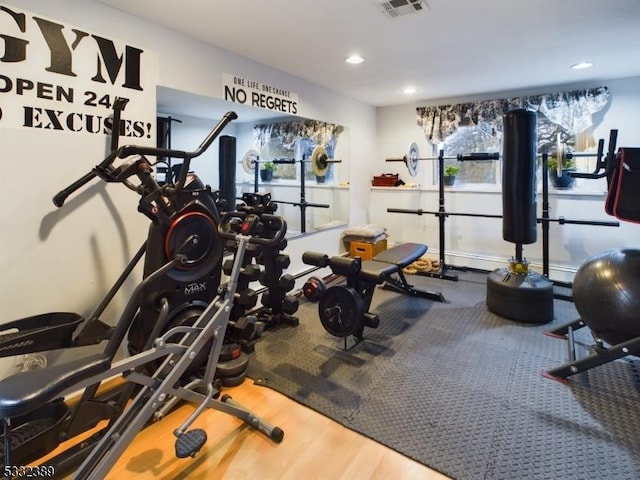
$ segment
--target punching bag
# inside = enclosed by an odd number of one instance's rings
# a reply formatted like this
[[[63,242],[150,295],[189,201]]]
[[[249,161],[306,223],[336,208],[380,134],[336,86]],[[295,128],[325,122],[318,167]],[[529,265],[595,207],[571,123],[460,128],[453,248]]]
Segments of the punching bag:
[[[228,135],[219,136],[219,183],[220,199],[224,200],[225,211],[234,211],[236,207],[236,138]]]
[[[503,225],[503,240],[516,244],[516,256],[510,260],[509,268],[496,269],[487,276],[487,306],[490,311],[508,319],[529,323],[546,323],[553,320],[553,285],[547,278],[528,269],[528,262],[522,257],[522,245],[536,243],[537,227],[536,172],[537,168],[537,113],[524,109],[516,109],[506,113],[503,118],[504,125],[502,179]]]
[[[537,116],[535,112],[524,109],[517,109],[508,112],[504,115],[503,156],[502,175],[503,231],[503,240],[517,244],[531,244],[536,242],[537,230],[536,221],[537,209],[536,186],[537,154]]]

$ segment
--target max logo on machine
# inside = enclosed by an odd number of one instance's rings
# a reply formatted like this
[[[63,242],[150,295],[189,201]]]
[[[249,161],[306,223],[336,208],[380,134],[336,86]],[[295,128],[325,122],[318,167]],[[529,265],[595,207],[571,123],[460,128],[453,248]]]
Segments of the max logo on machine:
[[[186,286],[184,290],[184,294],[187,295],[193,295],[207,290],[207,287],[206,282],[197,283],[199,282],[195,282]]]

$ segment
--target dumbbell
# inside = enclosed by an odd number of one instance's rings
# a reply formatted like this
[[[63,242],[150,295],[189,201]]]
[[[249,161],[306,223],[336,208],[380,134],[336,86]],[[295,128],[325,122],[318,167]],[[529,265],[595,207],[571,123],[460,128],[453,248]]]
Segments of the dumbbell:
[[[241,268],[240,274],[244,277],[249,281],[256,281],[260,276],[261,272],[260,265],[250,264],[245,266]],[[232,270],[234,261],[231,259],[226,259],[223,263],[222,267],[223,271],[226,275],[231,275]]]
[[[299,300],[295,297],[290,295],[286,295],[283,300],[282,305],[282,311],[287,314],[290,315],[294,314],[298,309],[299,305]]]
[[[314,302],[318,302],[323,293],[327,288],[326,283],[321,279],[312,275],[305,283],[302,290],[303,294],[307,300]]]
[[[289,274],[284,274],[279,278],[278,283],[279,288],[283,290],[284,292],[288,292],[294,288],[295,284],[295,279],[293,275]]]
[[[237,304],[246,309],[252,308],[256,305],[257,301],[257,291],[248,288],[239,293],[236,293],[234,297]]]
[[[289,255],[283,254],[279,254],[275,257],[274,262],[277,268],[279,268],[283,270],[287,269],[290,265],[291,261]]]
[[[234,332],[241,338],[247,340],[251,340],[260,336],[264,330],[264,323],[257,321],[257,317],[253,315],[245,315],[247,316],[242,316],[233,323]]]

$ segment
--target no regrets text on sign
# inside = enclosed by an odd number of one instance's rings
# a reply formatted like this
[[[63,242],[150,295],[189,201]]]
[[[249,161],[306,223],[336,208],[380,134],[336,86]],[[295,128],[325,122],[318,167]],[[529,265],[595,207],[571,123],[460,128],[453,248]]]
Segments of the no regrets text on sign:
[[[223,78],[224,100],[249,105],[269,110],[290,114],[298,114],[298,95],[287,90],[276,87],[242,77],[224,73]]]

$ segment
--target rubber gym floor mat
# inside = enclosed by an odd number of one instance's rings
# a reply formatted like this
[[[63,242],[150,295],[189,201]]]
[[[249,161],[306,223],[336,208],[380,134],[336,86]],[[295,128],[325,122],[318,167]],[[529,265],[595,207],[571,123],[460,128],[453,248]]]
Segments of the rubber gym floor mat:
[[[629,358],[615,361],[574,376],[569,386],[543,377],[540,372],[567,362],[567,342],[543,335],[545,330],[578,317],[572,303],[555,300],[555,321],[545,325],[521,324],[501,318],[486,309],[486,275],[463,271],[457,283],[425,277],[410,277],[414,284],[443,292],[449,303],[440,303],[377,289],[372,310],[380,314],[380,328],[365,330],[365,340],[346,352],[341,340],[324,332],[317,315],[317,304],[303,303],[299,309],[300,325],[267,331],[258,342],[247,375],[334,420],[455,479],[636,479],[640,468],[640,359]],[[576,340],[586,346],[591,343],[587,328],[576,332]]]

